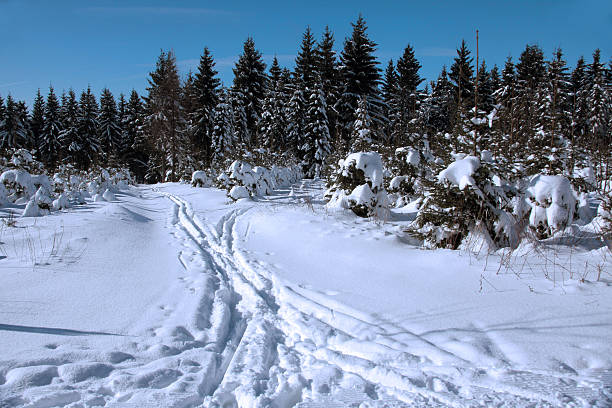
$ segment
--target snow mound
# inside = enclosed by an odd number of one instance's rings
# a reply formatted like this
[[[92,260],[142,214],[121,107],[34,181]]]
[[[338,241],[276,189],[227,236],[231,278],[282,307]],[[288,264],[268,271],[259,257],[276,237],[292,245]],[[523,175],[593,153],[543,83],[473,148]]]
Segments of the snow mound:
[[[246,187],[242,186],[236,186],[232,187],[229,193],[229,197],[235,200],[241,199],[244,198],[249,198],[250,196],[249,192]]]

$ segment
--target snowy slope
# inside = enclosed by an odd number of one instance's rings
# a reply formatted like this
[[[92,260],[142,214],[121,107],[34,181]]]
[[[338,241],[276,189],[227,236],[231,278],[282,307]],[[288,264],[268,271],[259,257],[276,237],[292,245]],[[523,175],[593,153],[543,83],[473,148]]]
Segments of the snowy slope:
[[[588,244],[572,248],[556,245],[554,262],[529,248],[500,268],[500,255],[476,256],[464,251],[422,251],[401,229],[414,215],[398,211],[385,223],[358,219],[349,212],[328,212],[322,204],[322,185],[306,181],[265,198],[231,203],[222,191],[171,184],[138,187],[117,195],[116,202],[92,204],[42,218],[17,220],[17,228],[0,226],[0,406],[245,406],[277,407],[370,406],[606,406],[611,403],[612,299],[609,278],[612,268],[603,248]],[[603,269],[603,280],[595,283],[596,263]]]

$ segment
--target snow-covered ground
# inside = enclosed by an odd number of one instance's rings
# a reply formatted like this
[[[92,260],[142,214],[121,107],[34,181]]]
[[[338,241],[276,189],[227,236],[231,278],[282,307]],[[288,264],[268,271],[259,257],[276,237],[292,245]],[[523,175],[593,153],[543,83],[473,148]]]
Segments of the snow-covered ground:
[[[323,204],[321,183],[304,181],[265,198],[231,202],[221,190],[174,184],[134,187],[117,194],[114,202],[96,202],[43,217],[0,221],[0,407],[27,406],[189,407],[196,406],[286,407],[519,406],[610,406],[612,402],[612,289],[610,253],[585,232],[575,243],[558,237],[546,246],[526,244],[509,258],[502,253],[477,255],[470,251],[424,250],[402,230],[415,215],[408,209],[392,212],[388,220],[363,220],[346,211],[329,211]]]

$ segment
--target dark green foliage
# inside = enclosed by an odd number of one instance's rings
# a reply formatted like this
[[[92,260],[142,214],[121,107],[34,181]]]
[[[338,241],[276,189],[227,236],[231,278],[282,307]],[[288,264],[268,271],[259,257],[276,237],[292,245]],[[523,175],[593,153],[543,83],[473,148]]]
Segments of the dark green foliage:
[[[34,101],[32,112],[31,121],[32,138],[29,146],[28,147],[33,150],[38,150],[40,146],[42,131],[44,124],[44,114],[45,104],[44,99],[41,94],[38,88],[36,97]]]
[[[243,48],[243,52],[233,70],[234,74],[233,91],[240,92],[246,118],[246,128],[248,132],[245,136],[244,142],[250,146],[258,146],[257,140],[249,140],[257,135],[257,125],[262,113],[262,104],[267,84],[266,65],[263,61],[261,53],[255,49],[255,43],[250,36],[245,42]]]
[[[6,101],[6,107],[2,106],[1,110],[4,110],[0,115],[0,150],[26,147],[28,136],[27,126],[19,107],[19,103],[15,102],[10,94],[9,94]],[[0,99],[0,105],[2,105],[2,101]]]
[[[121,128],[116,104],[112,93],[106,87],[102,92],[100,99],[100,109],[98,115],[98,135],[104,159],[105,162],[112,163],[116,162],[118,154],[118,150],[121,143]]]
[[[63,129],[60,135],[60,139],[65,163],[73,164],[77,162],[77,157],[82,145],[81,135],[79,133],[79,119],[81,114],[78,102],[74,91],[70,89],[62,105],[63,117]]]
[[[355,116],[360,99],[365,98],[370,115],[375,122],[380,124],[384,123],[379,87],[381,79],[379,64],[374,54],[377,44],[368,38],[366,22],[360,14],[356,22],[352,24],[353,30],[351,36],[345,40],[344,47],[340,57],[341,63],[340,70],[343,83],[342,93],[336,105],[339,116],[341,134],[347,146],[351,143],[352,126],[355,120]]]
[[[309,27],[307,27],[303,37],[300,50],[296,58],[295,65],[295,76],[304,84],[305,88],[312,89],[314,86],[317,73],[318,57],[314,38]]]
[[[41,158],[44,163],[53,168],[57,163],[60,158],[61,150],[61,146],[59,137],[62,130],[62,125],[60,115],[60,106],[56,95],[52,86],[50,88],[44,112],[44,126],[42,130],[41,151]]]
[[[75,163],[80,169],[87,169],[93,162],[97,161],[101,153],[99,139],[97,134],[98,128],[98,106],[95,96],[91,91],[89,86],[87,91],[82,93],[79,101],[80,113],[78,124],[78,136],[77,143],[68,146]]]
[[[210,163],[212,156],[211,138],[212,128],[212,116],[214,108],[218,102],[217,91],[220,85],[220,81],[217,77],[218,72],[214,69],[215,65],[213,58],[208,49],[205,47],[196,73],[193,81],[193,85],[190,90],[193,98],[193,107],[185,109],[194,127],[192,142],[194,153],[197,158],[205,163]]]

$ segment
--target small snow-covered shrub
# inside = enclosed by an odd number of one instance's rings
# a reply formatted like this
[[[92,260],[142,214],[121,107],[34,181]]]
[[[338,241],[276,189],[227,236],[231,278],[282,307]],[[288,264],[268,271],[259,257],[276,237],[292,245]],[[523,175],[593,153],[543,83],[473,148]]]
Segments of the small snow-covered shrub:
[[[573,221],[577,204],[577,200],[569,180],[562,176],[537,175],[532,177],[526,192],[526,197],[531,207],[529,218],[529,224],[531,229],[535,232],[538,239],[542,239],[550,236],[556,232],[564,229]]]
[[[4,186],[8,194],[9,201],[14,202],[21,198],[28,198],[35,194],[36,188],[32,180],[32,176],[24,170],[7,170],[0,175],[0,181]]]
[[[380,155],[375,152],[360,152],[351,154],[344,160],[340,160],[338,169],[335,175],[333,183],[326,193],[329,201],[326,207],[336,209],[350,209],[357,215],[361,217],[376,216],[385,219],[388,215],[388,197],[383,185],[383,167]]]
[[[249,163],[237,160],[232,163],[225,172],[223,172],[217,177],[216,181],[217,187],[228,190],[228,196],[233,199],[244,198],[245,190],[249,197],[258,196],[269,194],[276,188],[289,185],[299,180],[302,176],[302,172],[298,166],[286,167],[278,167],[274,166],[270,169],[260,166],[252,167]],[[235,187],[245,187],[235,189]]]
[[[392,172],[395,176],[389,181],[387,190],[389,194],[389,201],[396,207],[400,207],[407,204],[422,193],[423,189],[422,179],[426,176],[427,172],[426,163],[426,157],[421,151],[411,148],[402,147],[395,150],[394,155],[388,164]]]
[[[209,187],[212,185],[212,181],[205,171],[195,171],[192,175],[191,182],[192,186],[197,187]]]
[[[457,249],[465,238],[473,232],[480,236],[482,240],[492,243],[497,246],[518,246],[519,222],[512,214],[512,202],[513,190],[498,177],[492,174],[490,166],[486,163],[482,163],[478,157],[466,156],[455,161],[439,174],[436,180],[427,182],[427,190],[421,210],[418,215],[415,224],[417,228],[416,232],[423,237],[426,246]]]

